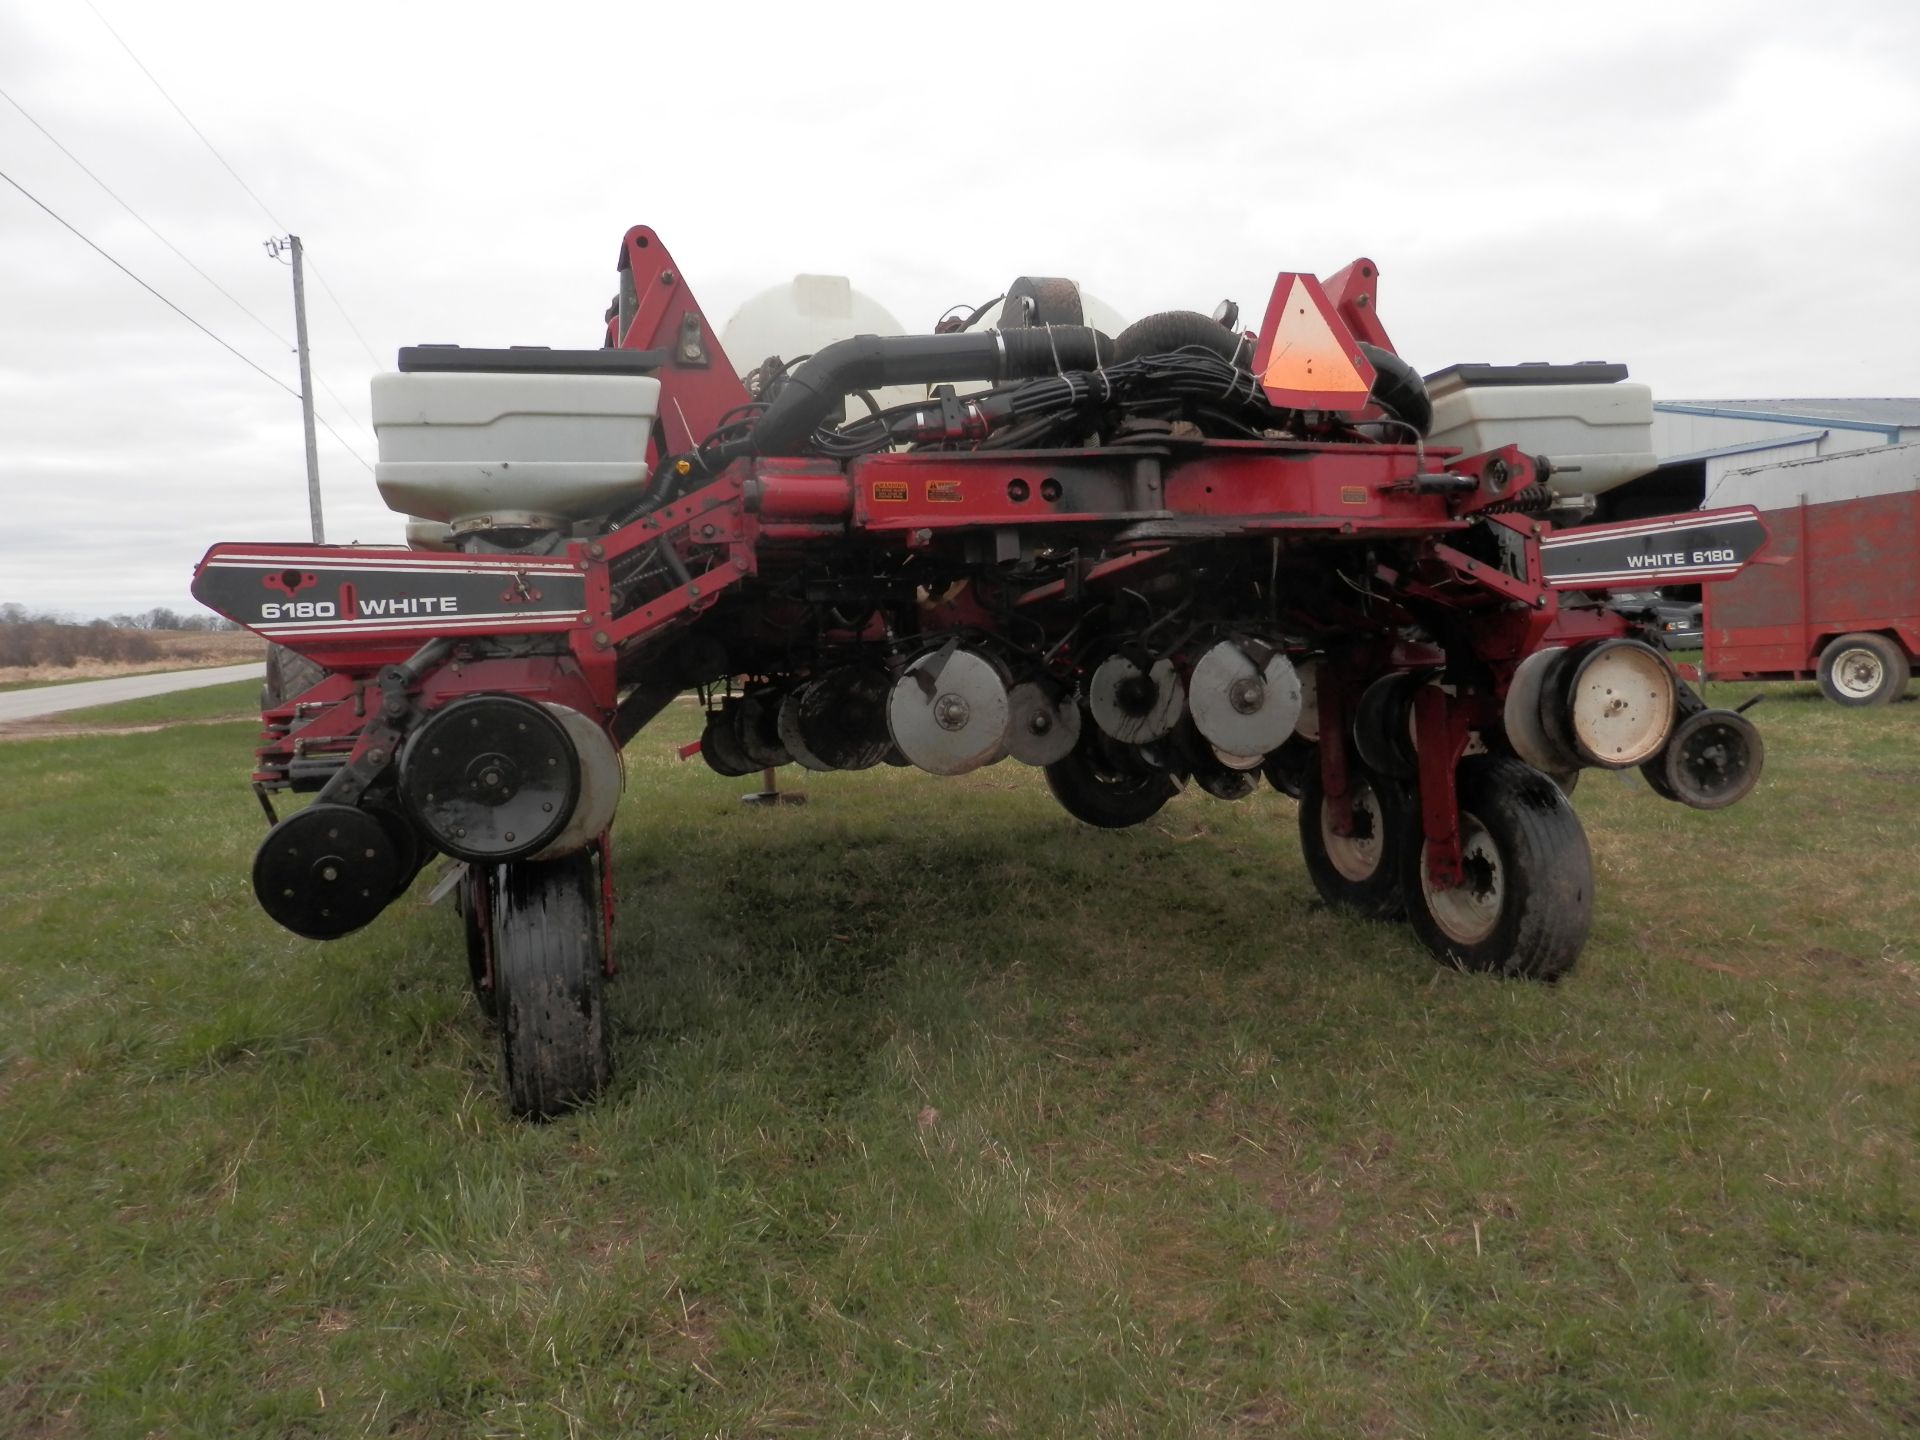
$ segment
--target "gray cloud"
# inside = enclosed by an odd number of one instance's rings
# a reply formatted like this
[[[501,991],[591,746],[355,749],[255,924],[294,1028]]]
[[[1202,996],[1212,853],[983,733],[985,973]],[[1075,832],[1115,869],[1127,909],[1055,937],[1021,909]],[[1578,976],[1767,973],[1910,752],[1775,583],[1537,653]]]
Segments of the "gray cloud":
[[[1236,298],[1257,317],[1278,269],[1332,270],[1364,252],[1382,267],[1382,316],[1403,352],[1425,369],[1461,360],[1623,358],[1667,396],[1920,393],[1904,325],[1920,296],[1910,259],[1920,98],[1910,78],[1920,22],[1902,0],[1827,5],[1372,5],[1329,24],[1285,6],[1075,7],[544,6],[342,3],[293,11],[212,1],[157,7],[99,0],[102,9],[281,220],[302,232],[314,261],[382,357],[404,342],[594,343],[621,232],[637,220],[657,226],[716,321],[752,292],[802,270],[844,273],[913,326],[1020,273],[1071,273],[1125,313]],[[9,189],[0,193],[0,597],[95,614],[183,603],[190,565],[211,540],[302,537],[306,508],[297,405],[172,315]],[[292,334],[286,275],[259,248],[274,226],[213,161],[85,8],[44,2],[0,12],[0,83],[155,224],[281,334]],[[292,357],[157,244],[12,110],[0,104],[0,166],[289,386]],[[365,385],[375,366],[317,284],[310,304],[324,413],[368,460]],[[323,432],[320,446],[332,538],[398,539],[367,472]]]

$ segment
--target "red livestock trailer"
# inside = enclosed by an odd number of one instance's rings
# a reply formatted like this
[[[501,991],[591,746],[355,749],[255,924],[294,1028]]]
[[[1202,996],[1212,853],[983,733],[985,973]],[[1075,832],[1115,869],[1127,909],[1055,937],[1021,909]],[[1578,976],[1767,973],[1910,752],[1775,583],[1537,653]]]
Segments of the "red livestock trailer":
[[[1704,671],[1711,680],[1779,680],[1816,678],[1829,699],[1846,706],[1886,705],[1904,694],[1920,654],[1920,444],[1882,447],[1759,468],[1730,476],[1714,493],[1715,502],[1751,505],[1763,513],[1771,538],[1766,556],[1737,575],[1704,591]]]

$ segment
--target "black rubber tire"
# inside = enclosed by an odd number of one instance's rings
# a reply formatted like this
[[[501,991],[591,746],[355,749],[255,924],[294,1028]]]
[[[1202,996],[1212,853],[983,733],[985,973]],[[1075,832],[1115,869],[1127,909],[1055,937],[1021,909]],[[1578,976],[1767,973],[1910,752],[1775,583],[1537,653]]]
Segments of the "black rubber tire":
[[[1725,709],[1705,709],[1690,716],[1676,728],[1672,741],[1657,759],[1664,762],[1664,780],[1674,799],[1695,809],[1719,810],[1740,802],[1756,787],[1764,771],[1765,745],[1759,731],[1744,715]]]
[[[608,1082],[611,1068],[604,1002],[605,976],[599,887],[593,854],[585,851],[553,861],[516,861],[496,868],[491,927],[504,1085],[510,1110],[517,1118],[550,1119],[597,1098]]]
[[[480,893],[480,887],[489,885],[494,867],[467,863],[465,873],[455,889],[455,903],[462,920],[471,987],[479,1009],[490,1022],[497,1021],[496,991],[487,982],[489,936],[488,931],[492,897]]]
[[[261,707],[263,711],[274,708],[303,693],[324,678],[328,672],[324,667],[282,645],[268,642],[265,679],[262,686]]]
[[[1104,829],[1123,829],[1151,819],[1179,790],[1179,784],[1167,773],[1141,765],[1128,765],[1122,756],[1112,753],[1112,743],[1105,739],[1090,716],[1084,716],[1081,737],[1074,750],[1061,760],[1044,767],[1045,780],[1053,796],[1070,815],[1084,823]]]
[[[1862,708],[1889,704],[1904,694],[1911,678],[1911,662],[1897,642],[1877,633],[1857,633],[1840,636],[1821,651],[1817,674],[1821,689],[1830,701],[1849,708]],[[1848,671],[1856,667],[1865,672],[1877,667],[1878,681],[1868,690],[1849,682]]]
[[[1408,919],[1417,935],[1438,959],[1457,968],[1545,981],[1556,980],[1573,968],[1591,929],[1593,880],[1589,846],[1575,811],[1551,778],[1508,756],[1479,755],[1461,761],[1458,784],[1464,844],[1470,847],[1482,839],[1491,849],[1491,864],[1468,853],[1469,887],[1433,893],[1424,882],[1424,845],[1406,845],[1401,856]],[[1465,891],[1496,896],[1490,908],[1473,918],[1491,920],[1484,934],[1463,935],[1456,911],[1453,930],[1435,911],[1435,904]]]
[[[1268,754],[1262,767],[1262,773],[1275,790],[1297,801],[1303,794],[1306,770],[1318,767],[1318,750],[1314,743],[1297,734],[1290,737],[1279,747]]]
[[[1367,825],[1366,833],[1354,838],[1362,842],[1379,841],[1371,850],[1342,847],[1337,856],[1334,849],[1339,837],[1330,836],[1325,826],[1325,789],[1316,747],[1312,763],[1304,766],[1297,821],[1305,865],[1318,893],[1329,906],[1372,919],[1397,919],[1403,911],[1400,853],[1410,845],[1417,812],[1412,791],[1401,781],[1373,773],[1354,759],[1349,759],[1349,785],[1353,788],[1357,811]]]

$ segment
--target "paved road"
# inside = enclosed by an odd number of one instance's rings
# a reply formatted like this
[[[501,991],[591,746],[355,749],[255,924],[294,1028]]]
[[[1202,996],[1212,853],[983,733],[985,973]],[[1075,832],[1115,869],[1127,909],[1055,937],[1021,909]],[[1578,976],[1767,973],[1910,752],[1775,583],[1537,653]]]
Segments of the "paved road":
[[[236,681],[264,678],[264,663],[246,664],[134,675],[0,693],[0,722],[33,718],[68,711]]]

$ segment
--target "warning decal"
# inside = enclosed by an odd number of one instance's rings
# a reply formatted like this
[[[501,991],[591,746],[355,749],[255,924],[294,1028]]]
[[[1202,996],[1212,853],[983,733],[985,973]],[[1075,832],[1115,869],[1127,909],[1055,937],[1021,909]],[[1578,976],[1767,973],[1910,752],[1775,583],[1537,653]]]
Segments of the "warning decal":
[[[902,503],[908,501],[910,497],[908,484],[904,481],[890,480],[877,480],[872,483],[872,499],[876,502]]]
[[[953,480],[929,481],[926,487],[926,498],[928,502],[945,503],[960,503],[963,499],[961,482]]]

